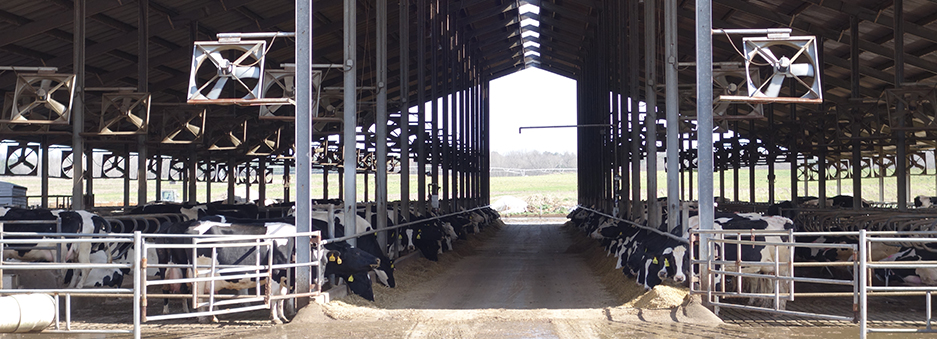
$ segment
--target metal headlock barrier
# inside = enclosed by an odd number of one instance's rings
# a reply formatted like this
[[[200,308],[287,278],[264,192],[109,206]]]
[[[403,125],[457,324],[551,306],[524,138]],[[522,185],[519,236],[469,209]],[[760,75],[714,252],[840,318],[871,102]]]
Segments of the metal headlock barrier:
[[[872,261],[870,250],[873,243],[896,244],[912,244],[937,243],[937,231],[872,231],[860,230],[856,232],[807,232],[752,230],[690,230],[691,239],[700,239],[699,234],[708,234],[707,242],[699,246],[707,246],[712,256],[705,259],[697,258],[698,250],[690,245],[690,260],[694,278],[690,283],[691,293],[702,294],[718,315],[720,308],[731,308],[810,318],[859,323],[862,339],[869,333],[937,333],[931,323],[931,295],[937,291],[937,286],[875,286],[869,273],[876,269],[937,269],[937,261]],[[916,296],[925,296],[927,310],[923,328],[869,327],[868,296]],[[782,309],[782,301],[794,301],[796,297],[804,298],[823,297],[853,297],[853,308],[842,313],[853,315],[815,313]],[[826,262],[794,262],[794,248],[854,250],[853,260]],[[833,279],[796,276],[795,271],[799,267],[850,267],[853,274],[852,279]],[[853,286],[853,292],[795,292],[795,282],[823,285]],[[750,261],[741,260],[743,246],[766,246],[768,253],[773,253],[774,260]],[[859,240],[857,244],[837,243],[797,243],[796,238],[806,236],[854,237]],[[765,279],[774,292],[747,292],[742,290],[743,279]],[[741,298],[771,300],[774,307],[763,307],[730,303],[723,300]],[[726,245],[734,245],[736,260],[726,260]],[[781,241],[756,241],[755,237],[780,237]],[[699,277],[700,265],[707,265],[709,275]],[[728,288],[728,277],[732,277],[733,289]],[[913,248],[928,248],[922,245]],[[762,268],[769,268],[766,273]]]
[[[79,334],[130,334],[140,339],[142,322],[211,316],[273,308],[279,300],[318,296],[325,280],[324,271],[325,244],[398,229],[423,222],[471,212],[488,207],[484,206],[458,212],[436,216],[338,238],[323,240],[320,231],[299,233],[286,237],[279,235],[177,235],[153,234],[160,223],[168,221],[177,222],[187,220],[180,214],[126,215],[104,217],[118,230],[134,233],[61,233],[61,220],[0,221],[0,251],[15,249],[41,249],[55,251],[57,262],[38,262],[0,261],[0,274],[5,270],[130,269],[133,275],[133,288],[92,288],[13,289],[0,283],[0,295],[38,293],[52,295],[55,301],[54,327],[43,332]],[[131,330],[100,329],[74,329],[72,325],[72,297],[84,298],[92,297],[132,298],[133,326]],[[131,244],[134,257],[127,263],[75,263],[62,261],[62,245],[78,243],[106,243],[109,251],[120,244]],[[271,288],[273,271],[298,267],[316,267],[316,280],[310,285],[310,292],[279,294]],[[311,240],[309,263],[274,264],[272,255],[277,241],[288,238],[296,239],[307,235]],[[190,265],[148,263],[144,254],[149,249],[191,249]],[[146,308],[149,299],[182,299],[196,312],[147,315]],[[237,265],[217,265],[218,248],[251,248],[256,254],[254,262]],[[214,291],[217,282],[243,278],[253,280],[253,293],[248,295],[219,294]],[[45,224],[56,223],[56,233],[18,232],[4,232],[3,224]],[[143,273],[148,268],[185,270],[192,273],[185,278],[175,279],[151,280]],[[163,286],[171,284],[188,284],[194,287],[186,294],[147,293],[149,286]],[[197,256],[198,249],[211,252],[211,263],[200,263]],[[334,234],[334,205],[328,205],[329,215],[329,230]],[[181,239],[180,243],[166,243],[168,238]],[[60,314],[61,299],[64,299],[64,314]],[[261,253],[267,253],[267,261],[261,262]],[[396,211],[395,219],[407,211]],[[51,245],[40,248],[35,246],[39,243]]]
[[[630,220],[624,219],[607,214],[597,210],[593,209],[580,205],[578,205],[577,208],[593,212],[594,213],[611,219],[620,221],[639,228],[654,232],[660,235],[666,236],[670,238],[674,239],[683,243],[689,244],[689,240],[655,228],[636,223]],[[681,214],[686,215],[686,212]],[[688,224],[684,222],[684,225]]]
[[[57,262],[28,262],[8,261],[5,254],[0,262],[0,276],[4,269],[13,270],[41,270],[121,269],[131,269],[135,277],[140,276],[139,256],[141,247],[140,233],[131,234],[99,234],[61,233],[61,218],[54,220],[32,221],[0,221],[0,254],[12,248],[53,250],[58,252],[56,256]],[[120,334],[134,334],[135,338],[140,338],[140,325],[137,319],[140,311],[139,282],[135,280],[133,289],[121,288],[106,288],[84,289],[79,286],[74,288],[38,289],[14,289],[0,284],[0,295],[41,293],[53,296],[55,308],[54,313],[53,329],[43,331],[51,333]],[[132,330],[82,330],[72,329],[71,323],[72,313],[71,303],[72,297],[133,297],[134,326]],[[134,243],[136,261],[126,264],[102,263],[64,263],[61,256],[61,244],[75,244],[78,243]],[[57,224],[57,233],[11,232],[4,232],[4,224],[47,224],[53,222]],[[64,297],[65,312],[63,321],[60,306],[62,297]],[[35,247],[39,243],[55,244],[55,247]],[[28,247],[16,245],[33,245]],[[72,279],[78,279],[77,275]]]

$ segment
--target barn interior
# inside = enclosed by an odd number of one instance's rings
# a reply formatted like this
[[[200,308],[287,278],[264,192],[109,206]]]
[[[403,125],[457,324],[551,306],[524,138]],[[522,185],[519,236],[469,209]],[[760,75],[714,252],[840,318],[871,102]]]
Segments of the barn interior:
[[[226,181],[230,203],[237,185],[260,185],[259,202],[281,193],[267,193],[263,186],[277,179],[296,194],[298,207],[310,200],[308,172],[341,182],[339,195],[347,207],[365,199],[355,194],[356,175],[378,183],[373,200],[386,206],[387,172],[401,174],[401,203],[448,212],[488,205],[489,81],[532,67],[577,80],[578,162],[579,204],[631,220],[641,214],[641,199],[653,203],[665,187],[668,196],[700,201],[701,218],[712,218],[713,195],[740,200],[740,185],[713,187],[714,177],[745,168],[790,166],[791,192],[775,194],[775,177],[749,179],[752,201],[756,184],[768,186],[769,200],[737,203],[739,209],[815,194],[821,202],[837,194],[820,189],[833,181],[844,184],[840,193],[853,196],[853,209],[861,209],[866,199],[880,208],[908,212],[913,195],[933,195],[937,188],[910,186],[909,176],[935,176],[937,155],[937,2],[930,0],[717,0],[711,1],[517,0],[317,0],[306,3],[283,0],[186,1],[182,0],[4,0],[0,6],[0,98],[1,175],[43,177],[38,207],[51,207],[47,178],[71,179],[74,187],[67,207],[75,209],[112,209],[94,204],[94,179],[124,177],[124,209],[159,199],[161,181],[185,182],[181,201],[205,201],[195,193],[198,185]],[[897,183],[895,195],[863,196],[863,178]],[[656,183],[657,159],[666,153],[667,182]],[[147,181],[156,181],[156,191],[147,191]]]

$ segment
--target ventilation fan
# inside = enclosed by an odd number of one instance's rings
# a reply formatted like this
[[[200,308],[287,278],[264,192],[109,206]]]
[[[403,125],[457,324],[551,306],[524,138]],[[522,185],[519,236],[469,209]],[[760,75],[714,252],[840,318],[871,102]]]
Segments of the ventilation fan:
[[[205,122],[207,114],[206,109],[194,110],[178,110],[166,111],[163,113],[162,134],[162,143],[177,144],[191,144],[201,141],[205,130]]]
[[[271,155],[278,150],[279,146],[280,136],[282,128],[279,128],[271,132],[264,137],[255,145],[248,150],[247,155],[258,156],[266,156]]]
[[[288,99],[289,104],[272,104],[260,106],[260,119],[275,119],[279,118],[290,119],[295,119],[295,65],[291,64],[284,64],[284,69],[266,70],[265,75],[264,88],[262,94],[265,99],[278,98]],[[316,93],[321,83],[321,77],[322,73],[319,71],[312,71],[313,97]]]
[[[745,95],[746,84],[749,80],[756,83],[760,83],[760,75],[756,72],[749,72],[741,67],[731,66],[724,66],[713,69],[714,99],[713,115],[714,119],[724,119],[733,117],[742,118],[758,118],[763,117],[762,104],[740,103],[735,103],[727,101],[719,100],[722,96],[740,96]],[[738,108],[737,114],[729,114],[733,104]]]
[[[189,80],[187,100],[189,104],[227,104],[240,103],[244,100],[259,99],[263,88],[264,60],[264,55],[266,51],[266,41],[240,41],[236,42],[195,42]]]
[[[102,108],[100,122],[100,133],[104,134],[121,135],[146,134],[149,121],[150,105],[150,99],[151,97],[149,93],[107,93],[102,95]]]
[[[798,99],[797,102],[803,102],[802,99],[809,99],[808,103],[822,103],[822,92],[820,80],[818,74],[819,66],[816,38],[812,36],[802,36],[792,37],[788,36],[770,37],[753,37],[743,38],[746,71],[749,75],[756,71],[767,75],[763,81],[749,77],[747,84],[749,98],[765,98]],[[769,100],[776,102],[785,100]]]
[[[37,174],[39,161],[39,153],[38,146],[29,146],[24,142],[15,147],[8,147],[5,164],[5,174],[13,176],[33,176]]]
[[[75,76],[70,74],[43,74],[21,74],[17,76],[17,82],[9,112],[4,112],[4,122],[9,123],[44,124],[68,124],[70,120],[70,115],[74,93],[74,82]]]

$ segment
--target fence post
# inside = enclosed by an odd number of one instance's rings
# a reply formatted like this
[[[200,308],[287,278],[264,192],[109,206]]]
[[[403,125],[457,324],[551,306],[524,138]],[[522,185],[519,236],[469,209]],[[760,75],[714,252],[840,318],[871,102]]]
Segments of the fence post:
[[[867,269],[867,247],[866,230],[862,228],[859,232],[859,251],[858,255],[859,261],[859,281],[860,287],[859,292],[860,304],[859,306],[860,338],[865,339],[867,336],[867,281],[868,274]]]
[[[134,231],[134,241],[133,246],[134,250],[133,267],[134,280],[133,282],[134,286],[133,309],[134,307],[133,328],[133,334],[135,339],[141,339],[141,316],[144,311],[145,303],[141,303],[141,279],[145,279],[145,269],[141,269],[146,263],[141,257],[146,258],[142,256],[143,246],[142,235],[141,231]]]

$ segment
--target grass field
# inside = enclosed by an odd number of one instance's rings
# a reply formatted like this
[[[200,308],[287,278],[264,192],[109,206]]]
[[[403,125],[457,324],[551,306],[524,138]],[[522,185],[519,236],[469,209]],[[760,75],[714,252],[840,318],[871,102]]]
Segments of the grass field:
[[[491,202],[505,196],[513,196],[528,202],[530,213],[563,213],[577,204],[576,172],[536,176],[514,177],[491,177]],[[123,206],[123,179],[95,179],[93,183],[96,206]],[[723,192],[720,188],[720,174],[715,172],[714,195],[741,201],[750,201],[750,184],[748,170],[739,170],[738,196],[735,195],[733,172],[728,170],[724,175],[727,181]],[[885,178],[882,186],[878,178],[862,179],[863,197],[868,200],[892,202],[897,201],[896,178]],[[937,195],[937,176],[911,176],[910,196],[925,195]],[[224,199],[227,195],[227,183],[212,183],[210,197],[205,183],[198,183],[196,196],[199,201],[214,201]],[[790,170],[776,170],[774,197],[777,201],[790,199],[791,191]],[[6,181],[27,187],[29,196],[38,196],[40,192],[40,181],[38,177],[0,176],[0,181]],[[767,202],[769,194],[766,170],[756,170],[754,184],[756,202]],[[843,179],[838,185],[836,180],[827,181],[827,195],[852,194],[852,179]],[[72,180],[60,179],[50,179],[49,195],[70,196]],[[266,188],[267,198],[282,198],[284,194],[281,176],[276,176]],[[400,175],[388,175],[388,196],[390,200],[400,200]],[[312,197],[324,198],[323,174],[313,174],[311,183]],[[817,195],[818,182],[798,182],[798,195]],[[333,172],[329,177],[328,198],[340,198],[338,175]],[[183,188],[180,182],[163,181],[162,190],[174,190],[182,198]],[[666,174],[662,170],[658,174],[658,196],[666,196]],[[364,177],[359,174],[357,183],[359,201],[364,200]],[[374,175],[368,177],[368,201],[374,201]],[[151,179],[148,183],[148,200],[156,200],[155,181]],[[130,205],[136,205],[136,181],[130,181]],[[416,200],[416,180],[411,176],[410,198]],[[246,197],[246,185],[238,185],[234,191],[237,196]],[[255,183],[251,188],[250,199],[258,199],[258,187]],[[646,196],[646,185],[642,179],[642,197]],[[30,198],[30,204],[39,204],[38,198]],[[295,189],[292,189],[290,201],[295,199]],[[690,197],[685,192],[684,200]],[[295,176],[290,180],[295,184]],[[693,191],[694,198],[698,195]]]

